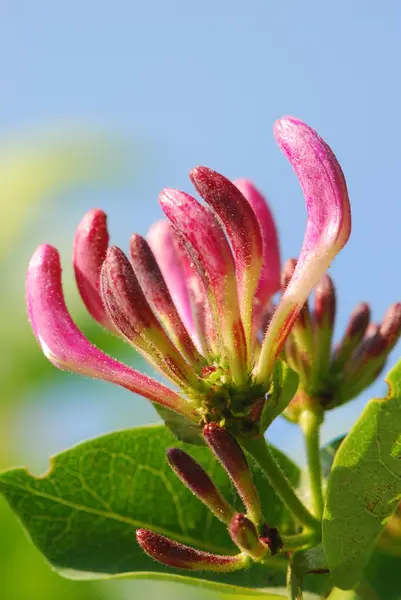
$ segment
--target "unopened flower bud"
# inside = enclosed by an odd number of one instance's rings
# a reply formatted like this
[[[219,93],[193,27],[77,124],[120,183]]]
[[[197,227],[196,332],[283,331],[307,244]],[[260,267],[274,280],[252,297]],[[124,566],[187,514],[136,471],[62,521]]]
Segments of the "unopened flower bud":
[[[234,515],[230,524],[229,531],[231,537],[234,542],[244,553],[249,555],[253,559],[257,561],[264,557],[269,551],[269,547],[261,542],[255,526],[245,515],[239,513]]]
[[[401,303],[394,303],[388,310],[384,317],[380,328],[380,332],[383,337],[386,341],[386,351],[389,352],[394,346],[398,340],[401,334]]]
[[[223,497],[201,465],[183,450],[176,448],[171,448],[167,450],[167,458],[170,465],[174,471],[181,480],[191,491],[196,496],[212,511],[215,516],[226,524],[230,523],[235,511]]]
[[[344,365],[351,357],[363,338],[365,334],[369,324],[371,314],[369,305],[366,303],[360,303],[354,310],[351,315],[342,342],[335,348],[332,358],[332,368],[336,371],[341,370]]]
[[[234,437],[223,428],[215,423],[209,423],[204,427],[203,434],[207,444],[227,472],[237,490],[253,521],[257,523],[264,521],[260,503],[259,495],[253,482],[252,475],[247,462],[244,452]]]
[[[137,529],[136,534],[137,540],[142,549],[151,557],[162,564],[187,570],[202,571],[210,571],[224,573],[248,567],[249,559],[242,554],[231,556],[221,556],[213,554],[193,548],[172,540],[164,536],[146,529]]]
[[[315,321],[318,326],[325,326],[333,329],[336,310],[336,297],[335,288],[332,280],[329,275],[325,274],[321,279],[315,288],[314,309],[314,313]]]
[[[294,324],[288,342],[289,344],[293,344],[299,366],[298,373],[301,378],[309,379],[311,374],[311,370],[315,355],[312,322],[308,300],[302,307]],[[285,264],[282,273],[281,281],[283,293],[288,286],[298,263],[295,259],[289,259]]]
[[[327,372],[331,357],[331,347],[336,308],[336,296],[334,284],[329,276],[325,273],[320,280],[315,289],[314,302],[314,332],[315,354],[313,364],[313,369],[314,375],[312,384],[319,380],[319,378]]]

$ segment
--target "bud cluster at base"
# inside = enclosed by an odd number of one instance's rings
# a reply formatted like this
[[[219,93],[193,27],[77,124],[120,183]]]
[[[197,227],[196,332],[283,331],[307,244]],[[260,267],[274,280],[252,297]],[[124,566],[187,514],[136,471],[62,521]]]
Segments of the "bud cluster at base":
[[[186,487],[221,521],[226,525],[231,539],[240,550],[240,554],[233,556],[219,556],[193,548],[149,530],[138,530],[137,535],[138,542],[147,554],[163,564],[185,569],[224,572],[246,567],[252,562],[265,562],[272,556],[280,552],[283,546],[277,529],[269,527],[264,519],[259,497],[243,450],[232,435],[217,424],[208,424],[203,431],[204,439],[211,450],[226,471],[247,510],[246,514],[239,513],[228,503],[204,469],[191,455],[179,448],[171,448],[167,450],[167,459],[172,469]]]
[[[333,334],[336,310],[336,289],[331,279],[326,273],[315,288],[313,311],[307,300],[294,326],[284,348],[286,359],[290,367],[299,374],[299,388],[283,414],[296,423],[304,410],[311,410],[315,412],[330,410],[347,402],[355,397],[373,382],[383,370],[388,356],[401,334],[401,302],[390,306],[381,324],[370,323],[370,309],[367,303],[360,303],[351,314],[344,336],[338,345],[333,348]],[[296,260],[290,260],[285,266],[282,278],[283,286],[288,285],[296,267]]]

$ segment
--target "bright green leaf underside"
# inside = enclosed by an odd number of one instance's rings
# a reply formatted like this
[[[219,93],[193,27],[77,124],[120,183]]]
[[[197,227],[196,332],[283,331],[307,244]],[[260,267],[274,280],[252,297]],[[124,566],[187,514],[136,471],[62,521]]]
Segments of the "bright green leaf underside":
[[[148,528],[187,544],[215,553],[231,554],[236,552],[224,526],[186,489],[167,465],[165,451],[170,446],[183,447],[164,426],[150,426],[113,433],[81,444],[56,456],[53,460],[50,472],[42,477],[35,477],[24,469],[13,469],[0,475],[0,490],[23,523],[34,543],[53,566],[65,576],[77,578],[101,578],[150,572],[161,573],[188,574],[158,564],[145,555],[136,542],[135,529],[139,527]],[[220,575],[195,573],[194,576],[252,588],[282,585],[284,580],[285,562],[275,558],[270,568],[255,566],[247,570],[227,575]],[[291,529],[291,517],[259,470],[255,470],[255,480],[260,491],[267,521],[285,531]],[[240,510],[233,488],[224,471],[216,462],[206,447],[185,446],[187,450],[204,465],[228,500],[236,504]],[[276,457],[294,487],[299,483],[299,469],[279,452],[275,451]]]
[[[374,399],[369,402],[356,424],[341,445],[335,457],[329,484],[323,527],[323,541],[327,558],[335,585],[343,589],[350,589],[355,585],[381,531],[399,503],[401,496],[401,362],[389,373],[387,380],[390,387],[388,396],[383,399]]]

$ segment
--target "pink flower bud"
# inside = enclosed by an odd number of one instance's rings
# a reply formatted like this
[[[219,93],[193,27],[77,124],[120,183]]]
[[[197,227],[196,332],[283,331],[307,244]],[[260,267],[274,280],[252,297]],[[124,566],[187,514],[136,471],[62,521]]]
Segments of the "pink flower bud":
[[[263,264],[254,299],[254,319],[256,326],[260,325],[260,320],[264,310],[274,294],[280,289],[280,254],[278,236],[274,220],[267,203],[265,199],[253,184],[253,183],[246,179],[238,179],[233,182],[249,203],[254,211],[261,231],[263,248]]]
[[[253,521],[257,523],[264,521],[258,493],[253,482],[252,475],[247,462],[244,452],[234,437],[223,428],[215,423],[209,423],[204,427],[203,432],[204,437],[207,444],[227,472],[238,492]]]
[[[185,247],[201,277],[207,291],[210,305],[216,323],[220,323],[220,333],[223,344],[223,352],[230,366],[234,380],[238,383],[246,379],[246,345],[243,328],[239,311],[235,274],[235,267],[230,247],[222,229],[210,210],[202,206],[193,198],[183,192],[165,189],[160,196],[160,202],[164,211],[171,222],[175,232]]]
[[[137,278],[144,294],[151,307],[162,323],[171,337],[173,342],[189,362],[202,362],[202,358],[197,350],[180,317],[171,297],[165,281],[155,258],[146,240],[138,234],[134,234],[131,238],[130,243],[130,247],[131,261]]]
[[[258,221],[254,211],[238,188],[229,180],[214,170],[201,166],[190,171],[190,177],[197,190],[202,197],[212,208],[224,225],[234,253],[237,277],[240,308],[249,350],[252,324],[252,315],[253,299],[258,285],[263,263],[263,243],[262,236]]]
[[[107,252],[109,237],[107,227],[107,218],[104,212],[100,210],[93,209],[86,214],[82,220],[76,231],[73,249],[73,262],[76,280],[79,291],[86,308],[93,318],[105,327],[114,331],[114,327],[108,318],[104,308],[100,293],[100,271]]]
[[[196,496],[209,508],[218,519],[227,524],[230,522],[234,514],[234,510],[222,496],[204,469],[191,456],[181,449],[175,448],[167,449],[167,458],[170,465],[180,479],[192,492]]]
[[[114,246],[109,249],[102,267],[101,278],[101,291],[104,304],[108,314],[116,329],[137,348],[145,353],[149,359],[163,372],[174,381],[184,386],[199,387],[198,379],[190,366],[186,362],[172,343],[154,314],[141,288],[137,278],[128,259],[120,249]]]
[[[142,549],[151,557],[162,564],[187,570],[202,571],[209,571],[222,573],[226,573],[245,568],[249,565],[247,558],[241,554],[233,556],[221,556],[198,550],[175,541],[157,533],[144,529],[137,529],[136,534],[137,540]]]

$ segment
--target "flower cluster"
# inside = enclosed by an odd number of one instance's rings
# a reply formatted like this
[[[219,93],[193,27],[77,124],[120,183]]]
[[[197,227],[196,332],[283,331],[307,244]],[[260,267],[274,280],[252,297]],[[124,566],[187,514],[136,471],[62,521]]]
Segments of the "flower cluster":
[[[59,255],[54,247],[44,244],[36,250],[30,262],[27,280],[27,303],[32,327],[46,356],[55,366],[112,382],[144,396],[169,413],[173,412],[194,427],[216,422],[238,436],[257,436],[286,406],[297,389],[297,382],[281,360],[283,347],[312,289],[349,238],[351,225],[349,202],[343,173],[330,149],[311,127],[289,116],[278,121],[274,129],[276,140],[294,168],[304,193],[307,212],[307,223],[303,246],[289,282],[261,337],[260,331],[271,311],[271,298],[280,288],[280,260],[276,229],[266,201],[249,181],[240,180],[234,183],[209,168],[197,167],[190,172],[190,179],[206,204],[181,191],[166,189],[160,194],[160,204],[168,219],[153,226],[147,240],[135,233],[130,240],[130,259],[116,246],[110,247],[105,213],[93,209],[83,218],[75,237],[73,259],[77,284],[88,311],[102,325],[126,340],[174,385],[173,389],[118,362],[91,344],[77,328],[69,315],[63,296]]]
[[[395,303],[389,307],[380,325],[371,321],[371,310],[367,303],[359,303],[351,314],[343,336],[337,345],[333,346],[333,334],[336,312],[336,290],[332,280],[328,274],[324,274],[314,291],[313,311],[306,302],[285,344],[285,354],[287,363],[299,374],[299,386],[296,394],[283,413],[292,421],[297,421],[304,410],[326,411],[341,405],[355,398],[376,379],[383,370],[389,354],[401,335],[401,303]],[[282,274],[282,284],[283,290],[288,286],[296,267],[296,259],[290,259],[284,267]]]

